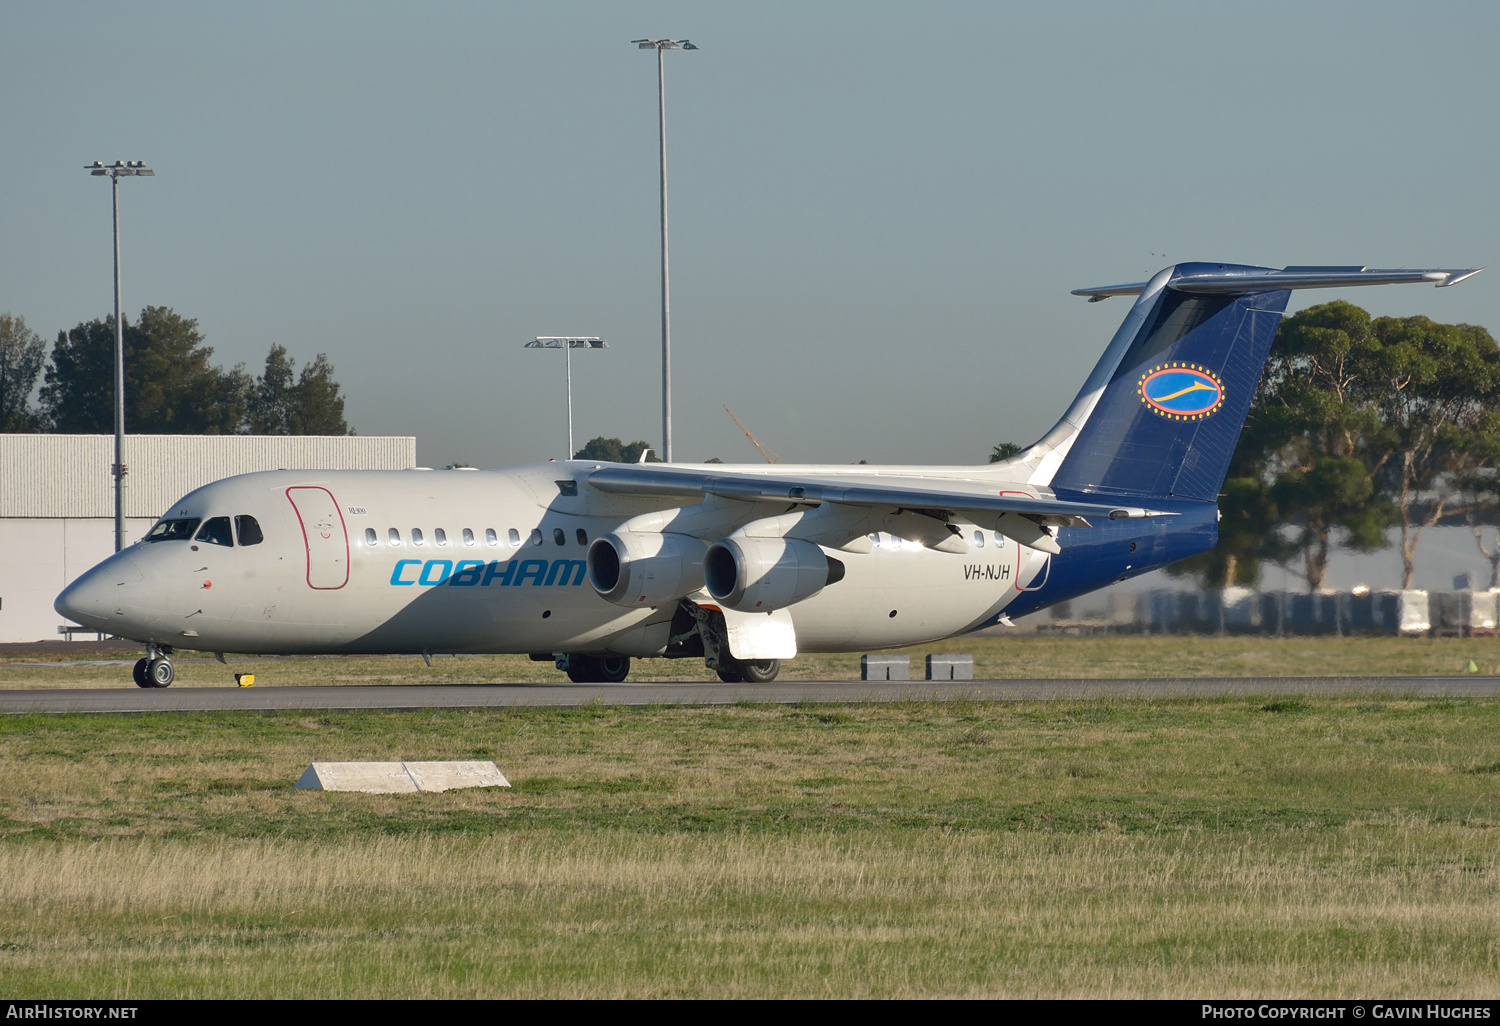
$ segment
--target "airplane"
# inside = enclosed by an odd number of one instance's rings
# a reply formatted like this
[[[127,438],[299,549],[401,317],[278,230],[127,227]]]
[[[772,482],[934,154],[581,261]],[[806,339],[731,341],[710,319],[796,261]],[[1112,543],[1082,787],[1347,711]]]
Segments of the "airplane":
[[[168,687],[176,649],[252,654],[369,653],[530,653],[580,682],[623,682],[634,658],[699,658],[725,682],[769,682],[796,653],[882,649],[930,642],[985,628],[1209,550],[1217,538],[1217,496],[1292,290],[1411,283],[1453,286],[1478,270],[1178,263],[1141,282],[1074,290],[1091,302],[1134,295],[1133,305],[1071,405],[1043,438],[1009,459],[983,466],[621,464],[571,459],[489,471],[275,471],[234,476],[197,489],[174,504],[143,539],[88,571],[57,596],[55,610],[79,624],[145,645],[132,676],[140,687]]]

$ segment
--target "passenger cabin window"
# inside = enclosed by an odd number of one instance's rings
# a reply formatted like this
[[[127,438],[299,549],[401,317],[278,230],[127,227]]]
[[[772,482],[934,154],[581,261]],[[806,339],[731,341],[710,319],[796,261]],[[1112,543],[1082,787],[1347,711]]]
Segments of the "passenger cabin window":
[[[498,539],[496,531],[492,528],[490,528],[485,531],[486,543],[490,546],[494,546],[498,545]]]
[[[472,529],[464,528],[462,532],[463,545],[472,547],[475,543],[475,537]],[[490,544],[494,544],[493,539]]]
[[[440,546],[446,546],[447,542],[446,534],[444,529],[440,528],[434,530],[434,539],[436,544]]]
[[[234,517],[235,530],[239,545],[246,546],[260,544],[265,538],[255,517],[247,515],[238,515]]]
[[[388,541],[390,545],[395,546],[401,545],[401,538],[399,530],[391,527],[388,531]]]
[[[540,546],[544,544],[544,537],[540,528],[532,529],[531,536],[531,541],[533,545]]]
[[[377,543],[377,535],[375,529],[367,528],[364,533],[366,546],[374,547]]]
[[[164,520],[157,523],[146,537],[144,541],[153,542],[191,539],[201,521],[198,517],[189,519]]]
[[[209,518],[195,536],[194,540],[209,544],[233,547],[233,541],[231,533],[230,518],[226,516]]]
[[[578,545],[588,545],[588,538],[585,530],[580,528],[576,530],[576,537]]]
[[[416,546],[420,546],[424,544],[424,538],[421,529],[413,528],[411,532],[412,543]]]
[[[566,543],[566,535],[563,529],[554,527],[553,532],[554,543],[559,546],[564,546]]]
[[[521,539],[517,529],[512,528],[508,530],[508,540],[511,547],[519,547],[521,543]]]
[[[975,530],[973,538],[976,548],[983,548],[985,544],[984,532]]]

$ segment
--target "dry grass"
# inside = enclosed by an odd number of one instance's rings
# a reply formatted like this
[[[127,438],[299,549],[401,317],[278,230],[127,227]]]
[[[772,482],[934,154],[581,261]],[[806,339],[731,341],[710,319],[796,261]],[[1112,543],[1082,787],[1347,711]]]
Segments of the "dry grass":
[[[1021,635],[973,636],[902,650],[910,655],[914,674],[921,677],[923,657],[930,652],[972,652],[981,679],[1267,676],[1461,675],[1472,658],[1484,674],[1500,674],[1500,638],[1330,638],[1123,636],[1063,637]],[[533,663],[525,656],[436,657],[430,669],[417,657],[230,657],[227,667],[200,653],[180,653],[176,661],[179,686],[234,686],[233,672],[254,672],[257,686],[527,682],[565,682],[566,678],[549,663]],[[86,665],[109,656],[91,653],[85,659],[71,660],[56,655],[0,657],[0,688],[62,688],[130,686],[129,665]],[[782,680],[856,680],[859,675],[859,655],[811,653],[783,664]],[[700,660],[637,660],[632,671],[632,680],[716,680]],[[121,649],[113,660],[138,658],[136,649]]]
[[[12,996],[816,996],[820,995],[1495,996],[1500,992],[1500,700],[1227,699],[1159,702],[536,710],[457,712],[11,718],[0,722],[0,976]],[[496,758],[514,789],[392,796],[293,792],[289,785],[311,758]]]
[[[648,836],[627,832],[501,836],[480,839],[378,838],[351,850],[304,842],[257,841],[232,846],[132,841],[0,851],[0,903],[9,918],[3,961],[12,993],[172,996],[960,996],[1089,995],[1096,996],[1497,995],[1496,850],[1474,831],[1413,824],[1388,830],[1350,827],[1293,852],[1260,852],[1213,837],[1024,834],[922,836]],[[1455,865],[1434,873],[1419,856],[1437,842],[1455,856]]]

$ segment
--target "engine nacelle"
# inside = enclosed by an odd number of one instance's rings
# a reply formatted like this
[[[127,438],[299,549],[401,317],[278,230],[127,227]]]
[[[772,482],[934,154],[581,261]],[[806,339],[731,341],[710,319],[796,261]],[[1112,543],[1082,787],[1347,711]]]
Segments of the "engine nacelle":
[[[589,547],[586,558],[588,577],[592,586],[606,600],[628,607],[654,606],[680,598],[702,587],[705,542],[687,535],[623,530],[597,537]]]
[[[786,607],[811,596],[844,577],[844,563],[827,556],[815,543],[795,539],[730,536],[709,546],[704,559],[704,576],[707,590],[720,604],[740,612],[767,612]]]

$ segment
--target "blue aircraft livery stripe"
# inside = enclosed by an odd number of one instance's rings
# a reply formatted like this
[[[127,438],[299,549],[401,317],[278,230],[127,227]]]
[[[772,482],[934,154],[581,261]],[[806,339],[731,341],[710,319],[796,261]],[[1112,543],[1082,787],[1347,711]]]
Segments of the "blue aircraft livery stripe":
[[[1169,363],[1154,367],[1141,375],[1137,391],[1143,403],[1154,412],[1169,419],[1186,420],[1198,420],[1213,415],[1224,403],[1224,389],[1218,376],[1198,364]]]
[[[403,559],[395,563],[389,582],[393,586],[516,586],[527,584],[534,586],[577,586],[582,584],[586,576],[586,563],[582,560],[567,560],[526,559],[499,561],[433,559],[429,560]]]

